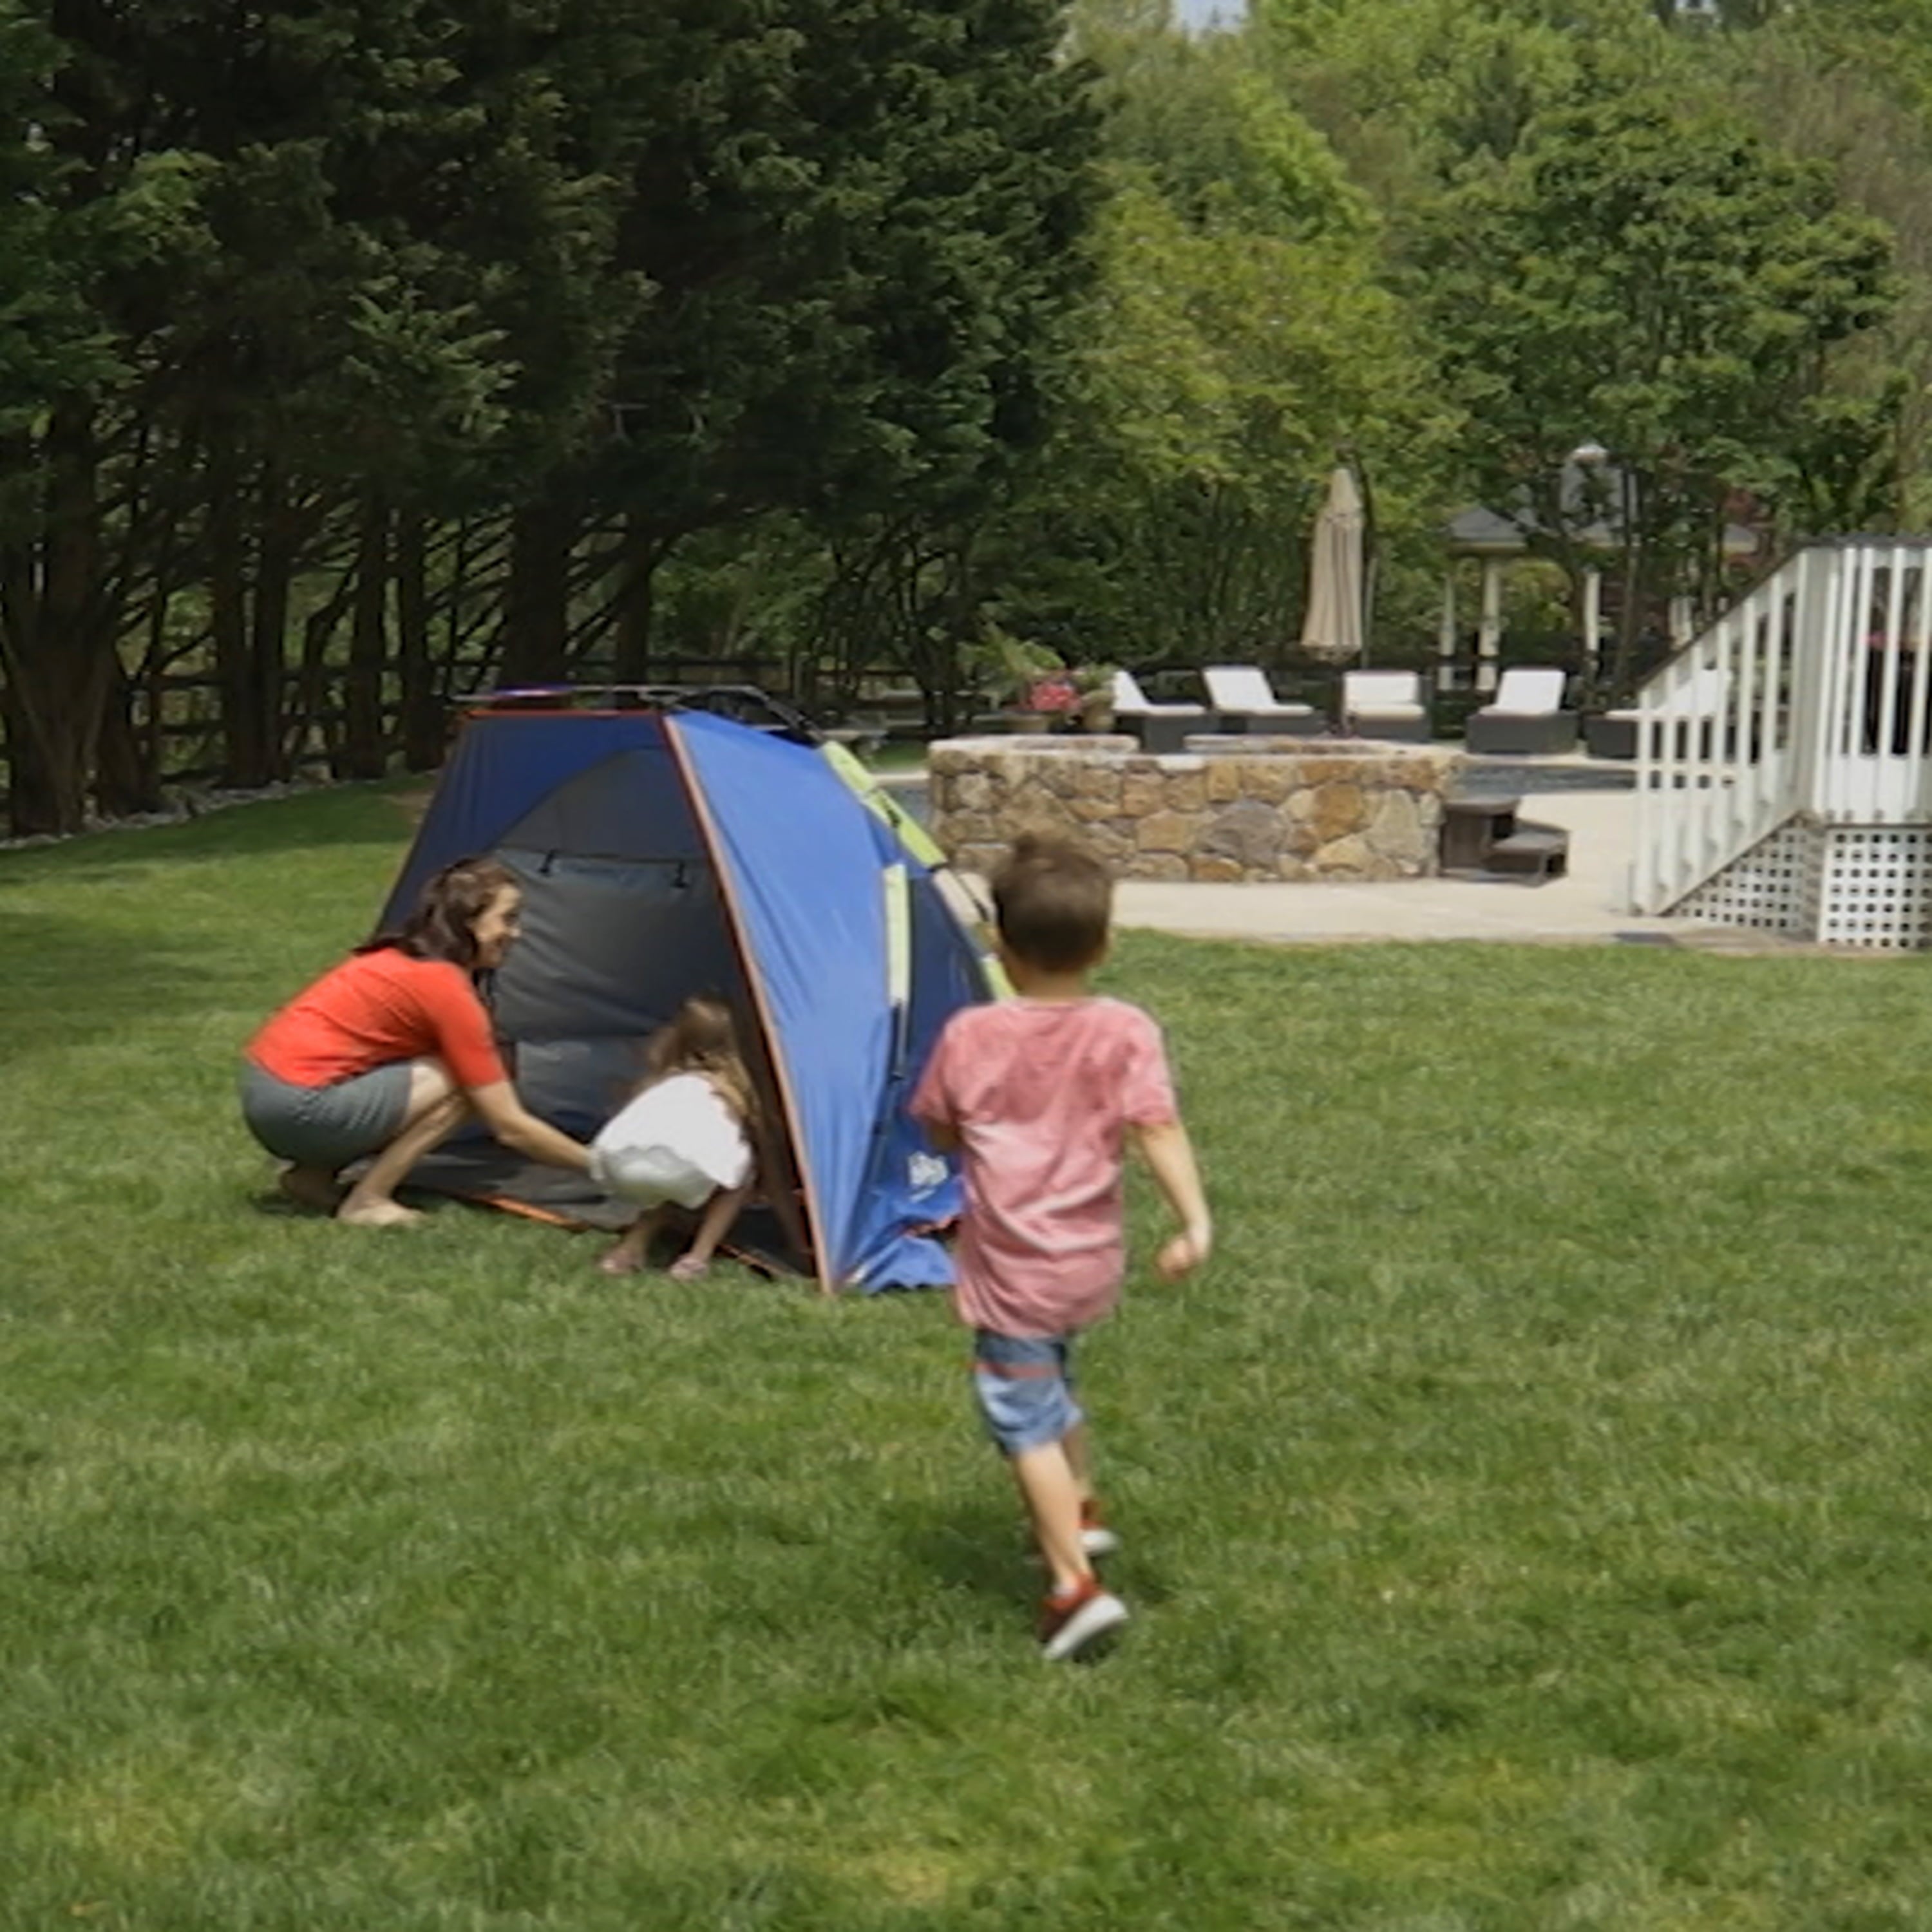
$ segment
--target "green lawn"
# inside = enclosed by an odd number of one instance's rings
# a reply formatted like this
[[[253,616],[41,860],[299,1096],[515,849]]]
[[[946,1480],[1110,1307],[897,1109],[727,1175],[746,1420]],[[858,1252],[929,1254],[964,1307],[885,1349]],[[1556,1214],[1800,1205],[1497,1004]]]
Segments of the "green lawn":
[[[352,1232],[278,1212],[231,1101],[235,1049],[268,1008],[361,934],[399,856],[404,818],[382,791],[348,790],[0,860],[0,1928],[236,1932],[1151,1928],[1451,1932],[1700,1928],[1861,1932],[1932,1924],[1932,1142],[1924,1101],[1932,1036],[1924,963],[1480,947],[1276,950],[1126,938],[1107,981],[1167,1021],[1222,1231],[1213,1269],[1178,1292],[1137,1277],[1086,1364],[1133,1627],[1096,1668],[1045,1666],[1029,1642],[1033,1578],[1001,1472],[970,1419],[959,1341],[938,1297],[823,1302],[794,1285],[611,1283],[592,1271],[593,1241],[453,1207],[411,1233]]]

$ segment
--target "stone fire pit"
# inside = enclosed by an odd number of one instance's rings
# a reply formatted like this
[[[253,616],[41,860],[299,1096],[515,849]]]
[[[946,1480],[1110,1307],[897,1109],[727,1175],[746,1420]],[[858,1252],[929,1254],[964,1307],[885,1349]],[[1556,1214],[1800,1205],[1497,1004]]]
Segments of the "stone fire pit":
[[[1347,739],[1199,736],[1180,755],[1147,755],[1127,736],[961,738],[931,746],[928,762],[934,836],[962,870],[988,870],[1020,832],[1052,832],[1076,836],[1124,878],[1194,881],[1388,880],[1436,874],[1443,801],[1463,762],[1455,748]]]

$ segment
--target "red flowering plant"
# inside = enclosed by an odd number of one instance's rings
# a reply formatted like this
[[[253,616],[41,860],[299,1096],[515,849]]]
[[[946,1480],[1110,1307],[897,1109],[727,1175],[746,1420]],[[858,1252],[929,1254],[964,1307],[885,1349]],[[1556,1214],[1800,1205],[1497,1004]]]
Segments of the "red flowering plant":
[[[1052,714],[1065,714],[1079,709],[1082,702],[1082,692],[1073,676],[1064,670],[1035,680],[1024,691],[1019,708],[1032,712]]]
[[[972,656],[982,674],[1013,708],[1022,712],[1055,714],[1078,708],[1078,687],[1058,653],[1046,646],[1010,634],[996,624],[988,622]]]

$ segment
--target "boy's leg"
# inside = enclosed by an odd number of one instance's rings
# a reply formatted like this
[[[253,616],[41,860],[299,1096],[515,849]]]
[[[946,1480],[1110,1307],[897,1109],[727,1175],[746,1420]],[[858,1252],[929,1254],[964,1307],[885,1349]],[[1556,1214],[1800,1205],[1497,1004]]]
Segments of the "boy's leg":
[[[1084,1420],[1074,1425],[1061,1440],[1070,1472],[1083,1505],[1090,1502],[1093,1496],[1090,1444],[1087,1427]]]
[[[976,1334],[974,1371],[977,1397],[990,1431],[1012,1466],[1052,1587],[1040,1618],[1041,1653],[1051,1661],[1071,1658],[1127,1620],[1128,1612],[1120,1600],[1101,1588],[1091,1567],[1082,1533],[1082,1485],[1072,1458],[1086,1454],[1082,1417],[1070,1386],[1070,1336],[1015,1339],[982,1330]]]
[[[1082,1493],[1064,1439],[1012,1454],[1010,1462],[1029,1514],[1035,1538],[1050,1576],[1054,1594],[1062,1594],[1078,1587],[1094,1573],[1082,1544]]]
[[[1112,1555],[1120,1548],[1117,1534],[1106,1526],[1100,1510],[1092,1478],[1088,1432],[1084,1420],[1070,1430],[1063,1441],[1068,1463],[1079,1498],[1080,1535],[1082,1550],[1088,1558]]]

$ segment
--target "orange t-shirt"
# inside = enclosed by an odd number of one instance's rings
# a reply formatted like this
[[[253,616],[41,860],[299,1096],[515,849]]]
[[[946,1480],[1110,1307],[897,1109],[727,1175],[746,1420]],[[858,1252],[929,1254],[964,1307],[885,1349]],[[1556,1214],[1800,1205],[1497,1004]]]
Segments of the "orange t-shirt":
[[[441,1060],[466,1090],[500,1082],[507,1077],[485,1010],[466,970],[446,961],[416,958],[392,946],[352,956],[315,982],[266,1022],[245,1049],[247,1057],[269,1075],[300,1087],[327,1086],[394,1062],[433,1058]]]

